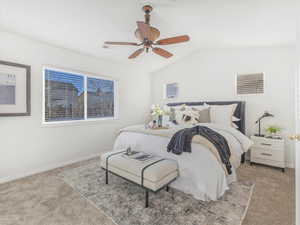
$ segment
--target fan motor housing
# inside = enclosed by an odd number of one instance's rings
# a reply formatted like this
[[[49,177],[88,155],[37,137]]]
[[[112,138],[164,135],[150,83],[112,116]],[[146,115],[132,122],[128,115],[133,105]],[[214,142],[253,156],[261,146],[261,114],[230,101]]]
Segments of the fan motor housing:
[[[154,27],[150,27],[150,33],[149,40],[153,42],[158,39],[160,35],[160,31],[156,28]],[[139,29],[137,29],[136,28],[135,33],[136,38],[142,42],[144,41],[140,33]]]

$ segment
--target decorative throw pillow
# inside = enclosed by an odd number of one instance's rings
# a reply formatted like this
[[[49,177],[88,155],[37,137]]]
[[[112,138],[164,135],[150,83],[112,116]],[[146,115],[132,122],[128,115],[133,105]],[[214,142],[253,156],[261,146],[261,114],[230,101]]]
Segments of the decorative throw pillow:
[[[180,124],[178,125],[183,124],[185,123],[184,119],[184,115],[183,111],[179,110],[175,110],[175,120],[173,122],[176,124]]]
[[[171,122],[178,123],[180,123],[182,119],[183,115],[182,113],[185,109],[186,105],[184,103],[183,105],[175,106],[167,106],[169,113],[169,117]]]
[[[238,104],[224,105],[210,105],[206,104],[202,105],[190,106],[183,104],[176,106],[166,106],[167,110],[169,114],[170,121],[176,124],[182,124],[189,123],[193,124],[200,123],[216,123],[234,127],[238,129],[238,127],[235,123],[241,120],[233,115],[235,111]]]
[[[198,111],[199,115],[198,122],[201,123],[211,123],[210,112],[210,107],[203,109]]]
[[[175,121],[176,120],[175,109],[171,107],[169,109],[169,117],[170,121]]]
[[[169,109],[170,121],[171,121],[176,124],[186,124],[186,123],[190,124],[194,124],[198,123],[199,115],[198,111],[196,111],[189,106],[188,106],[184,104],[182,105],[169,107]]]
[[[209,123],[211,122],[210,115],[210,107],[207,105],[198,105],[194,106],[191,106],[191,108],[195,111],[197,111],[198,115],[197,121],[199,122],[197,123]]]
[[[193,107],[186,106],[184,111],[182,111],[183,117],[182,116],[183,123],[196,124],[198,123],[199,117],[199,111],[192,108]]]
[[[237,104],[233,104],[229,105],[210,105],[210,114],[211,122],[214,123],[221,124],[227,126],[236,127],[236,124],[233,123],[233,120],[239,120],[239,119],[233,116],[237,106]]]

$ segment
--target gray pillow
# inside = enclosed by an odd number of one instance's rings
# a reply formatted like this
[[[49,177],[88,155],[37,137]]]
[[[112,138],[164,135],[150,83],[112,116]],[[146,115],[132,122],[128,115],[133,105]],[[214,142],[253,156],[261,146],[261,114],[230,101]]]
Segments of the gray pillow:
[[[199,114],[199,118],[196,120],[200,123],[211,123],[210,112],[210,108],[203,109],[201,110],[193,108],[193,110],[197,110]]]
[[[202,123],[211,123],[210,112],[210,108],[205,109],[201,110],[199,112],[200,117],[199,115],[199,122]]]

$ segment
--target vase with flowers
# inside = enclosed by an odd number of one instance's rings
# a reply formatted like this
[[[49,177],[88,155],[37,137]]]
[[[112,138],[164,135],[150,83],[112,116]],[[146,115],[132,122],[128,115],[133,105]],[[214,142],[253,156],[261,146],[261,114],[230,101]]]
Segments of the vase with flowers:
[[[151,113],[152,117],[156,118],[157,120],[157,125],[158,127],[162,127],[162,123],[164,112],[164,110],[158,105],[152,105],[151,109]]]

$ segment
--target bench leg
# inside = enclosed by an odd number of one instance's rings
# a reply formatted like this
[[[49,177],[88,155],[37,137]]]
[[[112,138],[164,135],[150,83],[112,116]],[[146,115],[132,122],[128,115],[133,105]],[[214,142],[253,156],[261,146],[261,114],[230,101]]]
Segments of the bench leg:
[[[145,208],[148,208],[149,204],[149,192],[146,188],[145,190]]]
[[[166,191],[169,192],[169,185],[166,186]]]
[[[107,185],[108,183],[108,170],[106,168],[106,176],[105,181]]]
[[[245,154],[247,153],[243,153],[241,156],[241,163],[244,164],[245,162],[246,158]]]

